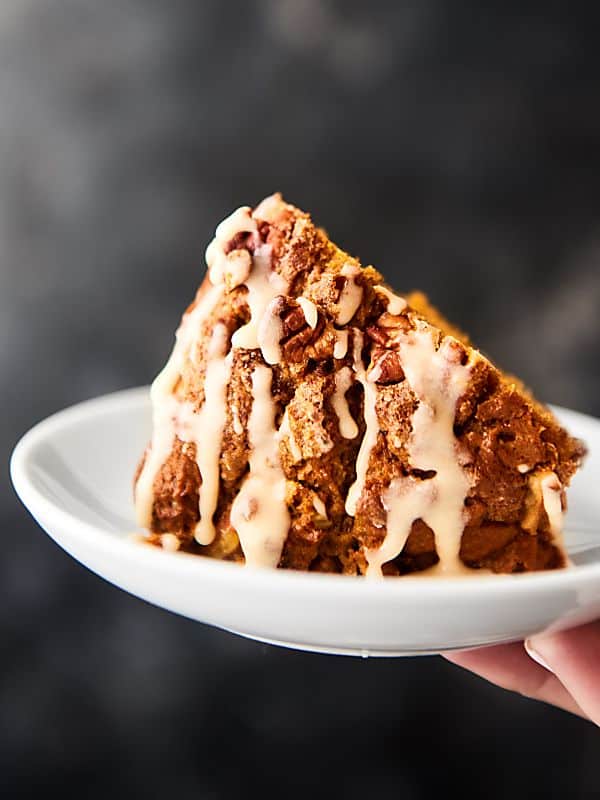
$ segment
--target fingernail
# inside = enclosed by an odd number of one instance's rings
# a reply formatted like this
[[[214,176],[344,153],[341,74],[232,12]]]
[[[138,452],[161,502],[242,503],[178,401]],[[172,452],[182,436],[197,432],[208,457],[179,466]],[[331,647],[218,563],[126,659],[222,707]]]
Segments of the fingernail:
[[[535,648],[530,639],[525,639],[524,646],[527,653],[533,660],[541,666],[548,671],[553,673],[553,671],[549,665]]]

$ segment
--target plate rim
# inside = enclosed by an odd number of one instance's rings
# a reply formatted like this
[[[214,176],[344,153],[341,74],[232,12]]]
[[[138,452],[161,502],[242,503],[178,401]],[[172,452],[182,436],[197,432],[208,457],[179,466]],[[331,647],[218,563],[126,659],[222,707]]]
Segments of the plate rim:
[[[137,405],[148,401],[149,386],[124,389],[81,401],[56,412],[38,422],[19,439],[10,457],[10,476],[17,496],[45,533],[63,549],[72,555],[67,546],[44,526],[42,520],[54,519],[58,527],[69,531],[71,537],[84,536],[88,548],[124,557],[166,572],[196,572],[199,578],[216,579],[265,590],[271,582],[276,587],[286,585],[290,591],[310,591],[311,586],[326,594],[342,595],[359,593],[366,598],[411,595],[450,595],[489,594],[547,592],[553,589],[580,588],[584,584],[600,580],[600,562],[569,567],[565,569],[506,575],[488,574],[470,576],[403,576],[397,579],[375,581],[364,577],[289,570],[277,570],[254,567],[183,553],[170,553],[119,535],[86,521],[56,504],[37,488],[29,472],[37,449],[59,432],[97,414],[121,408],[126,404]],[[598,425],[600,434],[600,420],[578,411],[553,405],[552,410]]]

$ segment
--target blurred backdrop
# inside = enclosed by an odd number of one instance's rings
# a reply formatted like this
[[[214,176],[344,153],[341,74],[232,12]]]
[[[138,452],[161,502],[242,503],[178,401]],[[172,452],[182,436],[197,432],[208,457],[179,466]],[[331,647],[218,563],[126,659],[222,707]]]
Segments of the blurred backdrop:
[[[546,400],[600,415],[600,57],[594,16],[572,3],[539,15],[532,2],[466,4],[453,0],[394,2],[119,0],[3,0],[0,11],[0,453],[5,464],[16,438],[34,422],[61,407],[101,393],[148,382],[165,362],[179,317],[204,273],[203,252],[217,222],[238,204],[253,204],[275,189],[308,210],[343,247],[381,269],[398,289],[422,288],[500,364],[522,376]],[[92,797],[242,798],[255,791],[295,798],[332,792],[332,796],[428,798],[457,789],[465,797],[598,797],[598,733],[579,719],[500,691],[436,658],[366,661],[302,654],[251,643],[168,614],[122,593],[81,568],[40,532],[12,494],[6,475],[0,486],[4,541],[0,565],[0,786],[5,797],[35,797],[52,790]]]

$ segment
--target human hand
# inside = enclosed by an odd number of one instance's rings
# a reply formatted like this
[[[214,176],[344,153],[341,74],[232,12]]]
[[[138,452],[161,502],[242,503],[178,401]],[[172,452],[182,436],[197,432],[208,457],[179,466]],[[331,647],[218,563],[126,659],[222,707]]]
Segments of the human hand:
[[[542,634],[522,642],[461,651],[454,651],[442,654],[448,660],[477,674],[501,687],[564,709],[600,725],[600,620],[580,627],[552,634]]]

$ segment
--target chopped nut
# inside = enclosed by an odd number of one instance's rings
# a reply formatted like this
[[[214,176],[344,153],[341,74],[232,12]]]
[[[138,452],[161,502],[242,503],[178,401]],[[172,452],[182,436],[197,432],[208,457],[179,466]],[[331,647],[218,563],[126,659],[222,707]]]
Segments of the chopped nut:
[[[367,328],[367,334],[370,339],[383,347],[392,348],[398,346],[399,337],[411,330],[410,321],[406,317],[401,315],[395,316],[386,312],[379,317],[376,324],[372,325]]]
[[[377,323],[378,326],[388,330],[397,330],[405,332],[411,330],[412,326],[408,317],[401,315],[393,315],[386,312],[378,318]]]
[[[378,384],[386,385],[398,383],[404,380],[405,375],[401,365],[398,353],[392,350],[381,350],[377,348],[373,351],[372,358],[373,366],[369,372],[369,380]]]
[[[298,305],[286,311],[282,316],[283,330],[283,334],[286,339],[306,326],[306,321],[303,310]],[[281,299],[281,310],[284,311],[286,304],[283,296]]]
[[[281,298],[282,303],[281,310],[281,316],[283,336],[280,343],[286,358],[291,361],[297,361],[304,357],[306,348],[316,345],[324,331],[325,325],[325,318],[319,317],[315,327],[311,328],[308,324],[303,310],[300,305],[296,304],[291,308],[289,304],[291,301]]]
[[[369,326],[367,329],[367,333],[370,338],[378,344],[383,347],[387,345],[389,340],[389,336],[387,332],[381,328],[374,326]]]
[[[247,249],[250,241],[256,238],[256,234],[249,231],[240,231],[230,240],[224,244],[223,249],[224,253],[227,255],[231,252],[240,249]]]
[[[457,340],[448,336],[443,341],[444,354],[449,363],[456,364],[466,364],[468,357],[465,347]]]

